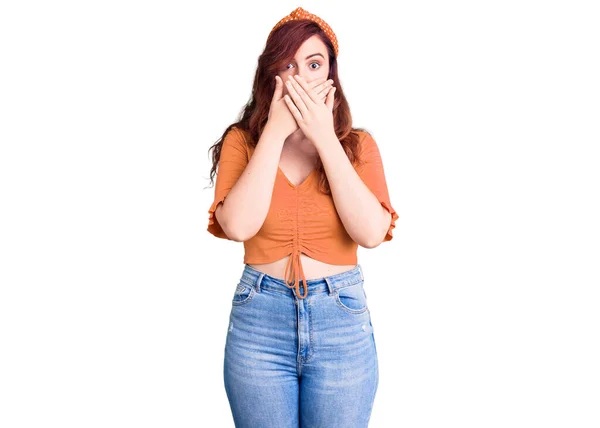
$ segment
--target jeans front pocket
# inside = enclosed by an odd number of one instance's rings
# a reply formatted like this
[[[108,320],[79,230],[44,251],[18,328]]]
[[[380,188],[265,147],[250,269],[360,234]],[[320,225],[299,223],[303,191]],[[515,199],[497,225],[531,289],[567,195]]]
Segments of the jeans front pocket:
[[[335,291],[335,300],[337,305],[346,312],[354,314],[359,314],[368,310],[367,300],[362,281],[361,282],[340,288]]]
[[[243,282],[240,282],[236,287],[232,301],[232,306],[240,306],[245,305],[252,300],[256,293],[255,288]]]

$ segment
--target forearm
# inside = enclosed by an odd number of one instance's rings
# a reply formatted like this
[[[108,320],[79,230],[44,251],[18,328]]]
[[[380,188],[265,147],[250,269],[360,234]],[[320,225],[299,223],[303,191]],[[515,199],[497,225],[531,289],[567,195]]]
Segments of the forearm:
[[[217,219],[227,236],[236,241],[246,241],[256,234],[261,228],[268,213],[280,158],[285,138],[275,131],[267,126],[262,133],[253,154],[244,171],[230,191],[222,204],[215,212]]]
[[[366,248],[373,248],[382,243],[391,222],[391,215],[381,204],[376,197],[364,183],[349,160],[342,146],[334,135],[330,141],[319,144],[318,151],[325,170],[336,209],[343,224],[350,237],[358,244]]]

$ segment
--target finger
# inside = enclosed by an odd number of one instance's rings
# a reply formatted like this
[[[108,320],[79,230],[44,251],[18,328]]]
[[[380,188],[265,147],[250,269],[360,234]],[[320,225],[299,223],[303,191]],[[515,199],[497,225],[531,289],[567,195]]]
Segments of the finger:
[[[288,108],[298,123],[300,123],[301,122],[303,118],[301,113],[292,100],[290,96],[291,95],[286,94],[284,97],[284,100]]]
[[[276,85],[273,97],[273,101],[274,99],[276,101],[281,99],[283,91],[283,82],[281,78],[277,74],[275,77]]]
[[[319,93],[327,89],[333,85],[333,79],[329,79],[325,81],[314,87],[313,88],[314,91],[318,93]]]
[[[308,109],[303,98],[299,93],[297,88],[301,90],[298,83],[294,81],[292,83],[293,77],[286,84],[291,99],[300,112],[303,116],[303,117],[307,115]]]
[[[325,77],[322,77],[310,82],[308,85],[313,89],[320,87],[327,81],[327,77],[323,76]]]
[[[325,103],[331,112],[333,112],[333,110],[335,98],[334,94],[335,94],[336,89],[334,86],[329,92],[327,95]]]
[[[318,96],[318,100],[323,103],[329,90],[333,83],[333,79],[328,79],[325,76],[312,81],[308,85]]]
[[[329,88],[328,88],[319,94],[319,98],[320,102],[324,103],[326,99],[328,92],[331,89]]]
[[[294,86],[298,93],[305,103],[308,108],[311,104],[311,103],[315,103],[319,101],[318,97],[308,86],[305,79],[302,76],[296,75],[291,78],[294,82]]]
[[[316,92],[319,96],[321,100],[324,99],[327,94],[331,88],[332,86],[333,81],[332,80],[328,80],[328,81],[322,84],[317,87]]]

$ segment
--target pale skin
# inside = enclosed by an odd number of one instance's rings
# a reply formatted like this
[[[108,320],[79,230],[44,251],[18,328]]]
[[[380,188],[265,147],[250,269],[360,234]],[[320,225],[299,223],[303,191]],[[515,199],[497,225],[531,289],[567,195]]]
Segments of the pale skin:
[[[334,131],[332,114],[335,88],[331,88],[331,81],[327,81],[329,66],[326,46],[317,35],[303,42],[288,66],[279,73],[268,123],[244,172],[230,191],[226,200],[216,208],[215,215],[225,232],[232,240],[245,241],[257,233],[266,218],[278,166],[292,184],[297,185],[303,182],[316,166],[317,159],[321,159],[329,182],[336,210],[350,237],[361,246],[368,248],[377,247],[383,240],[391,221],[391,214],[383,208],[377,199],[362,181],[349,161]],[[333,265],[319,261],[301,253],[300,257],[306,279],[313,279],[336,274],[352,269],[356,265]],[[274,262],[265,264],[249,264],[254,268],[274,277],[283,278],[290,255]],[[244,207],[245,216],[235,215]]]

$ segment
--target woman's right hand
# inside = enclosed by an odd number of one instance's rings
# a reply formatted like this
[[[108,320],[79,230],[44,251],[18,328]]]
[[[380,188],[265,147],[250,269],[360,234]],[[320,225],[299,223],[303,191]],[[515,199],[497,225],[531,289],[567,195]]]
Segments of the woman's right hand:
[[[290,111],[284,99],[283,88],[284,84],[280,76],[276,75],[276,86],[269,110],[268,121],[277,131],[286,138],[299,128],[297,123],[294,117]],[[327,77],[323,77],[314,81],[309,84],[320,96],[324,103],[324,101],[333,83],[328,81]]]

